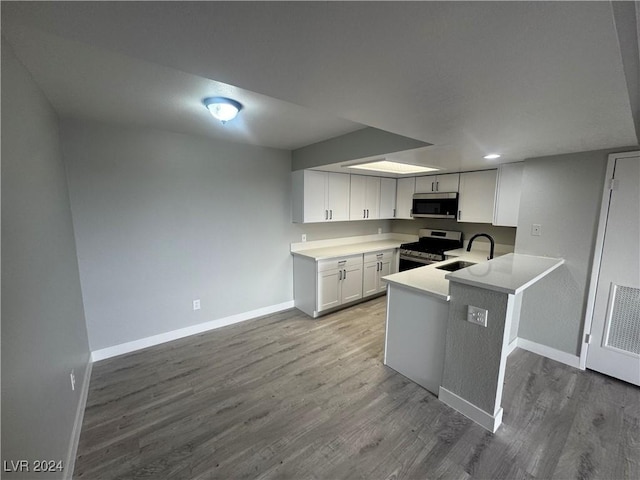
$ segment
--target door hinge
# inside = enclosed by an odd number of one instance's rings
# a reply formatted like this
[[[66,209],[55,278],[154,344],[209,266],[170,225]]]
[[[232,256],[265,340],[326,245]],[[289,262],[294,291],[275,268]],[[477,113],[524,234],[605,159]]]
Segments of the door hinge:
[[[611,178],[609,181],[609,189],[612,190],[617,190],[618,185],[618,181],[614,178]]]
[[[592,336],[591,334],[585,334],[585,338],[584,342],[587,344],[591,344]]]

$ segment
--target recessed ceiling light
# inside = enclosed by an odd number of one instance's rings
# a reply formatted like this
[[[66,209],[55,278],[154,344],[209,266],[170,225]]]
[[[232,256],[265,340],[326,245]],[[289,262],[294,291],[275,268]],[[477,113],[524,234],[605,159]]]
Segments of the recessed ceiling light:
[[[224,124],[228,121],[234,119],[242,108],[242,104],[232,99],[224,97],[208,97],[210,98],[205,98],[203,102],[213,117],[219,120]]]
[[[490,160],[499,158],[500,156],[501,155],[497,154],[493,153],[495,154],[489,154],[483,157],[484,159],[488,159]]]
[[[437,168],[420,166],[416,165],[383,160],[379,161],[375,161],[359,164],[343,165],[343,167],[367,170],[388,173],[401,174],[399,175],[421,173],[440,170]]]

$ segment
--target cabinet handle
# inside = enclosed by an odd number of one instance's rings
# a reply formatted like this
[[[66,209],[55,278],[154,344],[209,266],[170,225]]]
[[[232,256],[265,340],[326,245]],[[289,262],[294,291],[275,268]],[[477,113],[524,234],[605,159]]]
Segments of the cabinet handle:
[[[339,281],[342,280],[342,270],[339,270]]]
[[[376,270],[378,273],[379,269],[379,262],[376,262]]]
[[[461,220],[461,210],[459,210],[458,215],[458,220]]]
[[[439,191],[439,182],[436,181],[436,191]]]
[[[363,209],[363,218],[366,218],[366,209]]]
[[[366,218],[370,217],[369,216],[369,211],[370,210],[366,209]]]
[[[432,186],[431,190],[433,193],[434,189],[434,186],[435,182],[432,182]]]
[[[328,210],[325,210],[325,220],[328,220]]]
[[[393,211],[393,216],[395,219],[396,215],[396,208],[394,208]]]
[[[345,270],[343,270],[344,274],[343,275],[343,279],[346,279],[347,273],[347,271]]]
[[[381,261],[380,264],[380,271],[382,271],[382,266],[383,266]]]
[[[332,219],[332,209],[329,210],[330,214],[330,217],[328,218]]]

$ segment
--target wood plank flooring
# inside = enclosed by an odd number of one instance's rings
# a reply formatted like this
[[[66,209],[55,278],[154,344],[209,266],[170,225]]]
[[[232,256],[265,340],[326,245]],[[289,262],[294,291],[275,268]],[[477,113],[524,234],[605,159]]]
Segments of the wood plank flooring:
[[[590,371],[583,372],[519,349],[509,357],[503,399],[504,415],[502,427],[493,435],[438,401],[435,396],[383,365],[385,302],[384,297],[314,320],[294,309],[94,364],[74,475],[78,479],[150,478],[159,479],[409,479],[443,478],[532,479],[538,478],[583,479],[640,479],[640,389]]]

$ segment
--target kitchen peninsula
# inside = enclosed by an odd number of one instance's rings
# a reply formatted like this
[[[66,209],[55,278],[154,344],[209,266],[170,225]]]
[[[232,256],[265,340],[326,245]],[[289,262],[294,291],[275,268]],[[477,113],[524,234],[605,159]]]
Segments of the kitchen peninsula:
[[[563,264],[565,260],[512,253],[487,261],[477,254],[464,255],[435,264],[383,277],[388,284],[385,348],[385,363],[435,394],[444,402],[494,433],[501,422],[502,410],[500,406],[505,367],[510,343],[516,338],[523,291]],[[472,263],[469,267],[451,272],[442,268],[461,260]]]

